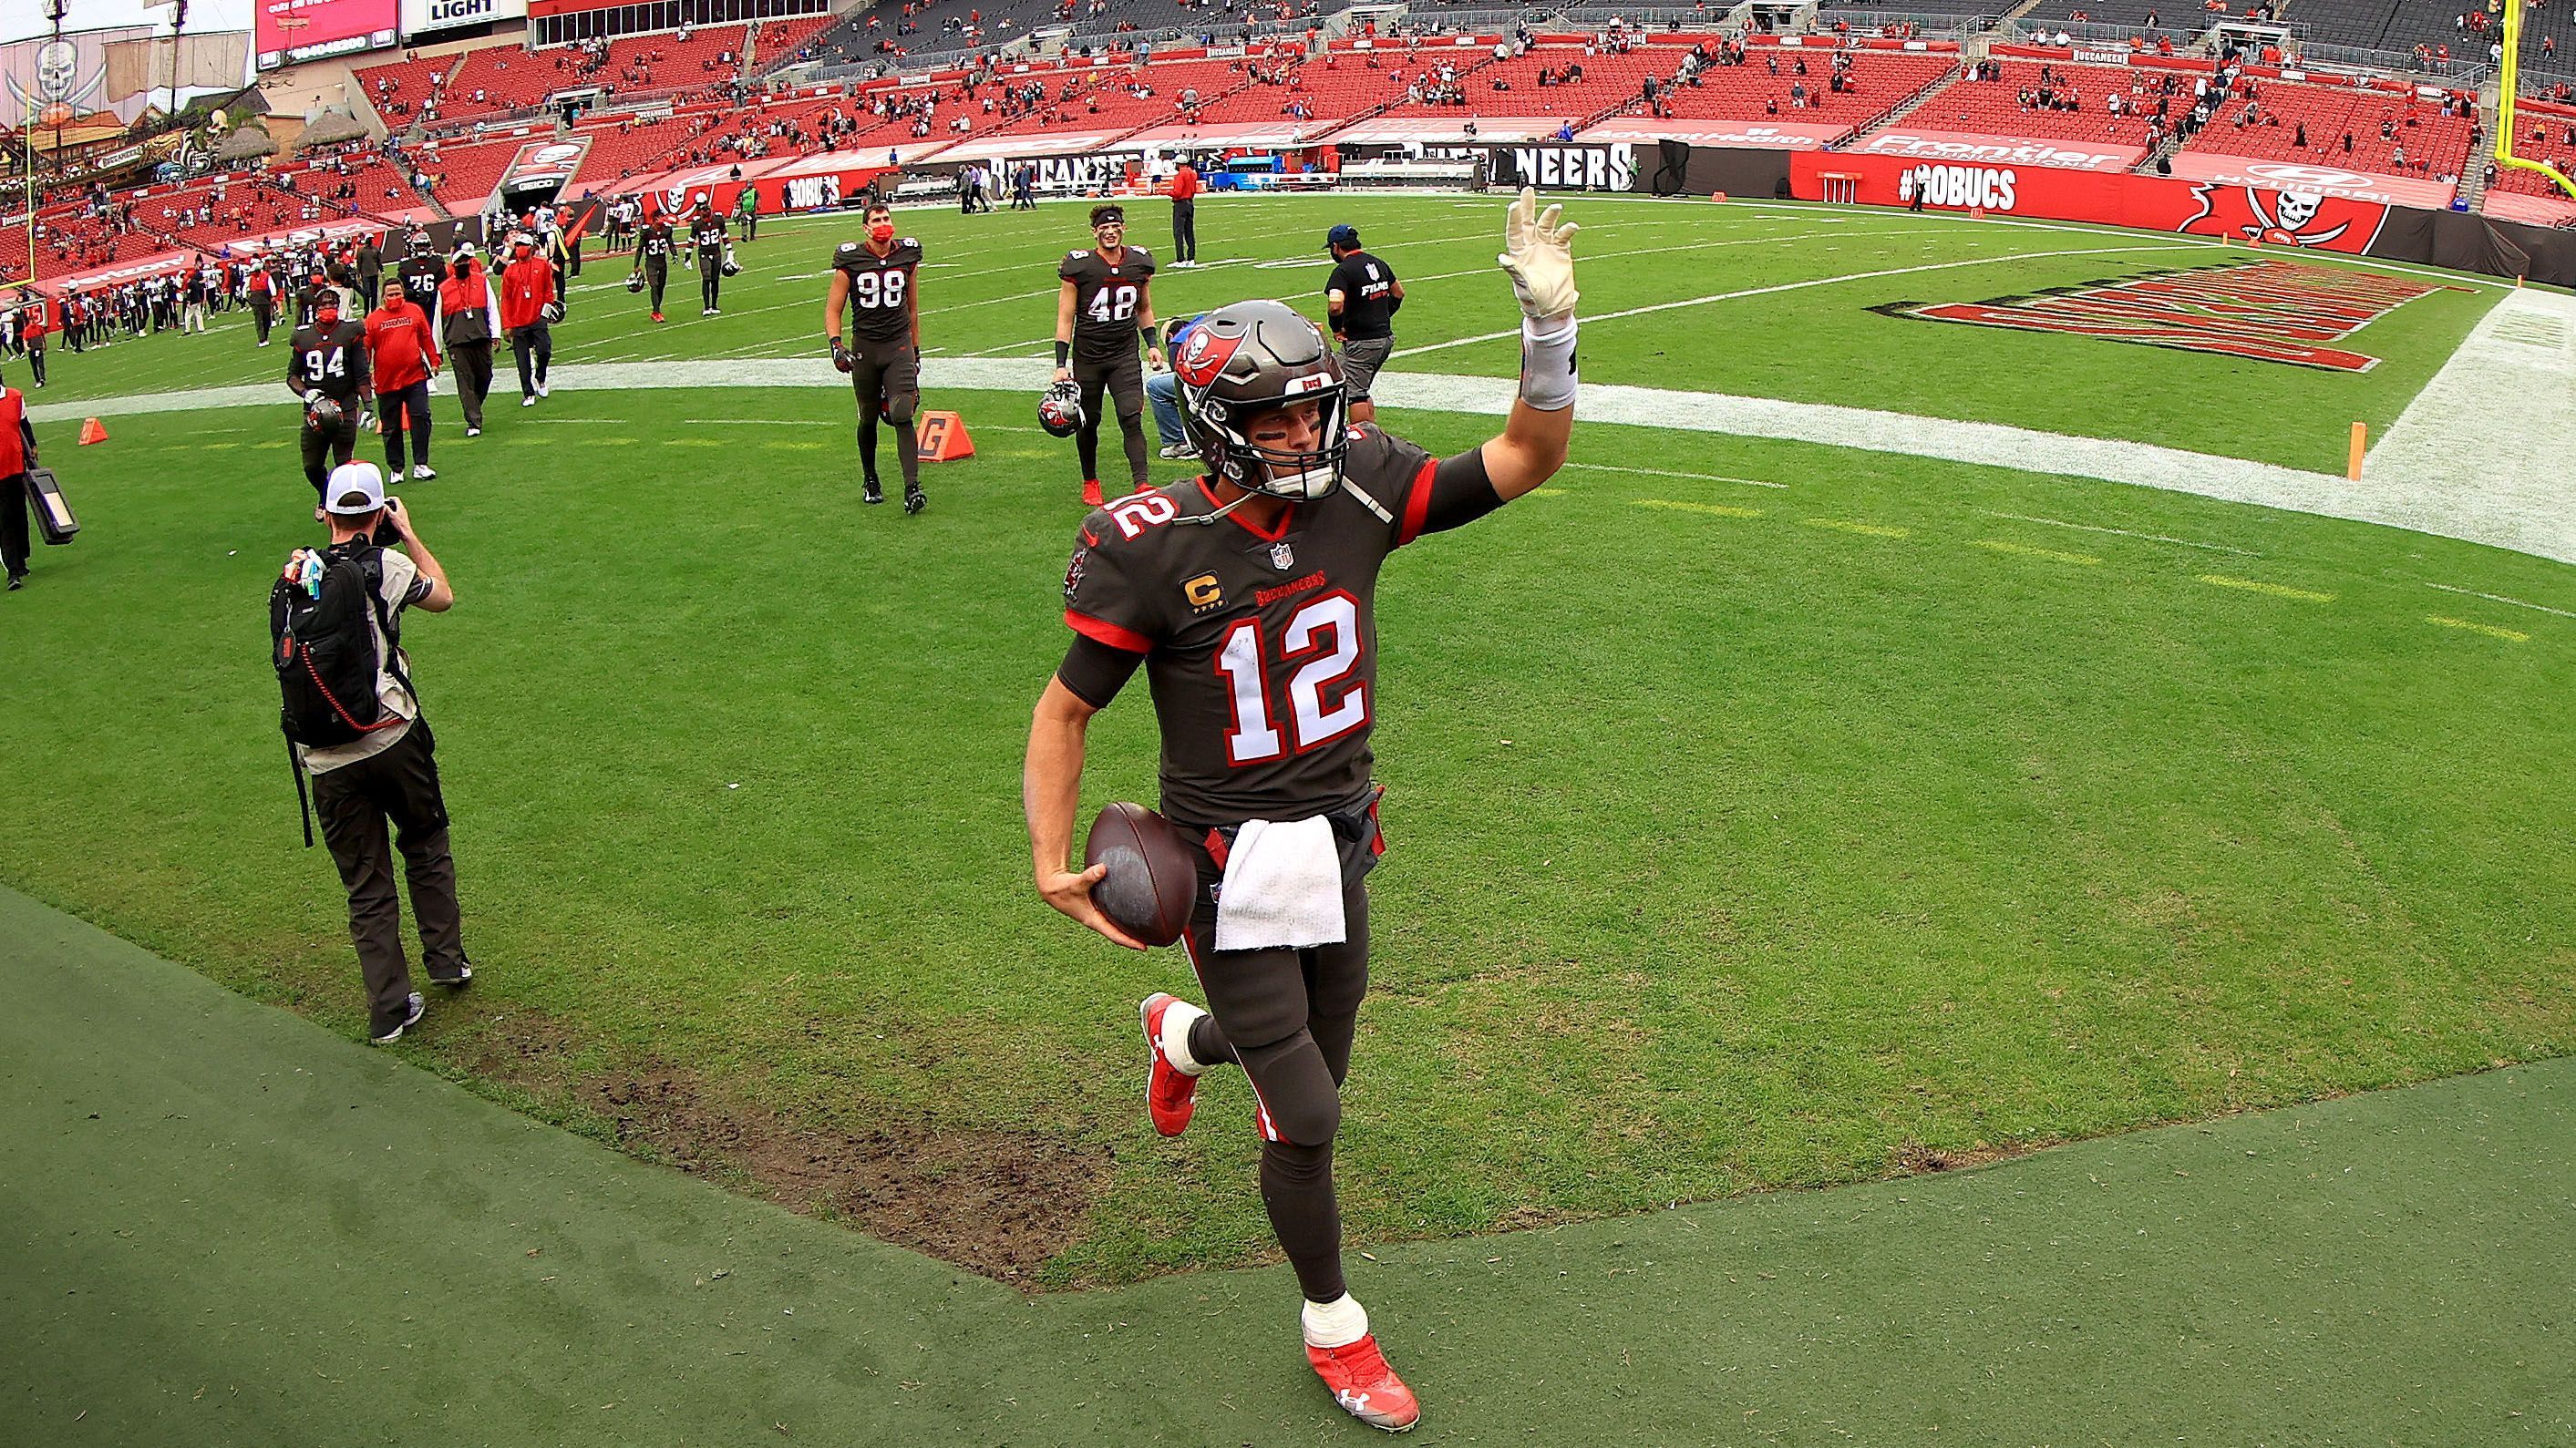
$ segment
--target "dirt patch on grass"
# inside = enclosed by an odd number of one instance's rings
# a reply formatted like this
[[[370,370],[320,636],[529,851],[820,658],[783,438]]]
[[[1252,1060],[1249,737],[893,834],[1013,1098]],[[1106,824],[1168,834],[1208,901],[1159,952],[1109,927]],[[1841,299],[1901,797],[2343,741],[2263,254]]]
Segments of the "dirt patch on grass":
[[[697,1076],[662,1063],[591,1073],[579,1069],[580,1046],[560,1024],[522,1011],[493,1024],[468,1053],[473,1072],[598,1119],[621,1148],[809,1215],[839,1220],[870,1234],[1007,1283],[1031,1285],[1041,1265],[1080,1238],[1112,1165],[1108,1149],[1035,1132],[939,1128],[899,1121],[858,1135],[783,1121],[774,1113],[733,1100]]]
[[[1929,1147],[1918,1142],[1902,1145],[1889,1157],[1885,1174],[1890,1176],[1919,1175],[1973,1169],[2028,1155],[2060,1143],[2056,1139],[1998,1146],[1982,1144],[1974,1148],[1955,1150]]]

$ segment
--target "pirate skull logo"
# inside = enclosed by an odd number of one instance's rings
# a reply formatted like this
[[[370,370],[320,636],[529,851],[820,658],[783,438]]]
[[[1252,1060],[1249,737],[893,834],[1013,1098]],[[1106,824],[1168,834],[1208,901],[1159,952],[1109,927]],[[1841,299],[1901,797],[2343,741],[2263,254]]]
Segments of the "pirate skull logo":
[[[2278,194],[2277,215],[2281,229],[2295,233],[2304,229],[2315,217],[2322,204],[2323,198],[2319,193],[2308,191],[2284,191]]]
[[[36,53],[36,77],[37,95],[44,101],[70,101],[76,74],[77,50],[73,41],[53,40],[39,47]]]
[[[14,68],[6,75],[7,88],[18,109],[32,117],[56,124],[75,115],[105,83],[104,68],[84,83],[77,77],[79,54],[76,42],[58,39],[46,41],[34,49],[33,90],[21,82]]]

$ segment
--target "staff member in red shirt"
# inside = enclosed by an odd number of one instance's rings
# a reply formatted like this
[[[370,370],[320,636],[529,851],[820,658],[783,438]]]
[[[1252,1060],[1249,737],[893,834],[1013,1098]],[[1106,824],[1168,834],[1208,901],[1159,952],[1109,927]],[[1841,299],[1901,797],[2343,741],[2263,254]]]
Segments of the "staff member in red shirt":
[[[364,333],[378,401],[378,426],[383,436],[389,479],[403,476],[406,431],[410,436],[414,465],[411,476],[424,482],[437,476],[429,461],[432,431],[430,379],[442,364],[433,328],[426,311],[406,297],[402,288],[384,290],[382,304],[366,318]]]
[[[265,347],[270,344],[270,334],[276,315],[277,280],[268,263],[264,260],[253,265],[244,283],[245,299],[254,320],[258,346]]]
[[[552,263],[539,253],[532,237],[522,231],[511,235],[507,262],[501,274],[500,316],[510,340],[522,390],[522,407],[528,407],[549,393],[546,379],[551,356],[550,324],[562,316]]]
[[[50,331],[48,306],[43,300],[32,300],[22,291],[20,300],[24,304],[19,319],[19,337],[26,354],[35,385],[39,390],[46,386],[46,340]]]
[[[1170,181],[1169,188],[1173,211],[1174,259],[1171,265],[1176,268],[1197,266],[1194,213],[1200,178],[1189,158],[1184,156]]]
[[[22,392],[0,385],[0,565],[5,565],[7,592],[23,588],[30,556],[28,470],[37,465],[36,442]]]

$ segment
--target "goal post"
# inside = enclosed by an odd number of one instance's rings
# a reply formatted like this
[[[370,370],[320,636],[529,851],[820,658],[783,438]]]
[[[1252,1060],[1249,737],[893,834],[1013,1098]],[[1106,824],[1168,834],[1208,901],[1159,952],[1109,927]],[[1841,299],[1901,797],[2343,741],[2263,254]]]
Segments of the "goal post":
[[[2565,194],[2576,199],[2576,182],[2547,162],[2518,157],[2514,153],[2516,109],[2517,65],[2525,5],[2519,0],[2505,0],[2501,54],[2500,91],[2493,147],[2493,160],[2501,167],[2531,171],[2546,176]]]

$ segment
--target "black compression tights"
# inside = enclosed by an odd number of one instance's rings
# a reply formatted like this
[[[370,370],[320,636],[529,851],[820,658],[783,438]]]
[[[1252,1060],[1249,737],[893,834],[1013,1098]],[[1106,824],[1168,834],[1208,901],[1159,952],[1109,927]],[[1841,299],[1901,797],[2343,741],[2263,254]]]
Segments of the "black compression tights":
[[[912,423],[912,408],[908,405],[888,414],[886,419],[895,434],[899,466],[907,492],[917,487],[919,474],[918,437]],[[870,479],[878,478],[877,453],[878,408],[864,396],[860,401],[857,440],[863,468],[863,476]]]
[[[1084,423],[1076,435],[1078,458],[1084,478],[1089,480],[1098,478],[1099,423],[1102,389],[1096,384],[1085,384],[1083,390]],[[1150,481],[1150,453],[1141,412],[1120,415],[1118,419],[1134,489],[1143,489]]]
[[[1341,1227],[1332,1175],[1333,1143],[1340,1117],[1339,1088],[1346,1077],[1356,1022],[1356,1006],[1350,1012],[1311,1016],[1307,1027],[1269,1046],[1239,1049],[1228,1042],[1212,1016],[1194,1022],[1189,1043],[1190,1054],[1202,1063],[1234,1062],[1244,1067],[1281,1140],[1264,1138],[1258,1180],[1269,1219],[1309,1301],[1331,1302],[1347,1291],[1341,1260]]]

